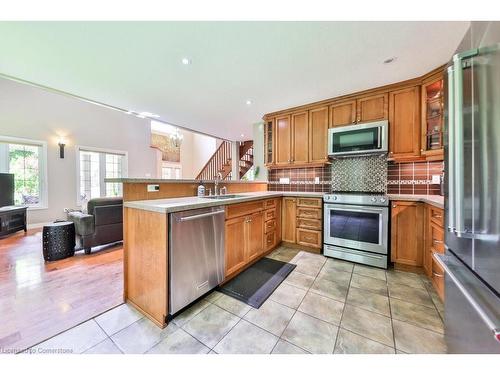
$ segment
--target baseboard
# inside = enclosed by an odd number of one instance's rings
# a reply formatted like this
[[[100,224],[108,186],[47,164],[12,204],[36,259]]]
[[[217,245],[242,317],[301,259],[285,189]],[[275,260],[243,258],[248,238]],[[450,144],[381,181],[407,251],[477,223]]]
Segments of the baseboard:
[[[30,229],[36,229],[41,228],[46,225],[49,224],[53,223],[51,222],[44,222],[40,223],[36,223],[28,224],[27,227],[28,231]]]

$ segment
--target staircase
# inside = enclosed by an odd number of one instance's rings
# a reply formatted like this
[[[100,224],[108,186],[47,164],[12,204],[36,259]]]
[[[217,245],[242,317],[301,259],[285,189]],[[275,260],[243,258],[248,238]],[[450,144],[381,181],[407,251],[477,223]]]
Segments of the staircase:
[[[221,174],[223,180],[230,180],[232,176],[231,175],[232,166],[231,165],[232,158],[231,151],[231,142],[223,141],[202,169],[196,178],[199,180],[214,180],[219,172]],[[240,142],[239,151],[239,178],[241,179],[253,165],[253,141]]]

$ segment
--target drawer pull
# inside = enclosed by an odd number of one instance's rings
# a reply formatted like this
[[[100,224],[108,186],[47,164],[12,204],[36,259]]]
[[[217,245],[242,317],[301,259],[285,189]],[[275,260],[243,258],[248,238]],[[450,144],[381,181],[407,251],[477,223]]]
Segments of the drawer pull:
[[[431,273],[434,274],[432,275],[439,278],[443,278],[444,276],[444,274],[439,274],[435,272]]]
[[[441,244],[444,242],[440,240],[433,240],[433,243],[436,244]]]
[[[442,215],[434,215],[431,217],[436,218],[440,218],[438,219],[442,218]]]

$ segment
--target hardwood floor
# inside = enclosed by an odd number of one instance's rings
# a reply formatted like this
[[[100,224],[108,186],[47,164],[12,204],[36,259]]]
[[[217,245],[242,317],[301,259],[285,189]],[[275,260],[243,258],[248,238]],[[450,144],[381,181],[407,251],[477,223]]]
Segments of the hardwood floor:
[[[123,302],[123,249],[121,244],[101,248],[90,255],[85,255],[83,251],[77,252],[74,257],[49,263],[44,262],[42,252],[41,229],[33,229],[26,234],[22,232],[0,240],[0,353],[21,351],[110,309]]]

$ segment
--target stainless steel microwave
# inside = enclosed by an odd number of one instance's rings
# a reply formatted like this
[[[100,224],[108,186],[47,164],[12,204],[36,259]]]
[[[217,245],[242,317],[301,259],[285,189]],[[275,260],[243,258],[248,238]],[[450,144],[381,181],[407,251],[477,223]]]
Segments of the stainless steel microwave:
[[[388,149],[388,120],[375,122],[367,123],[331,128],[328,131],[328,153],[330,157],[335,157],[358,156],[369,154],[380,154],[387,153]]]

